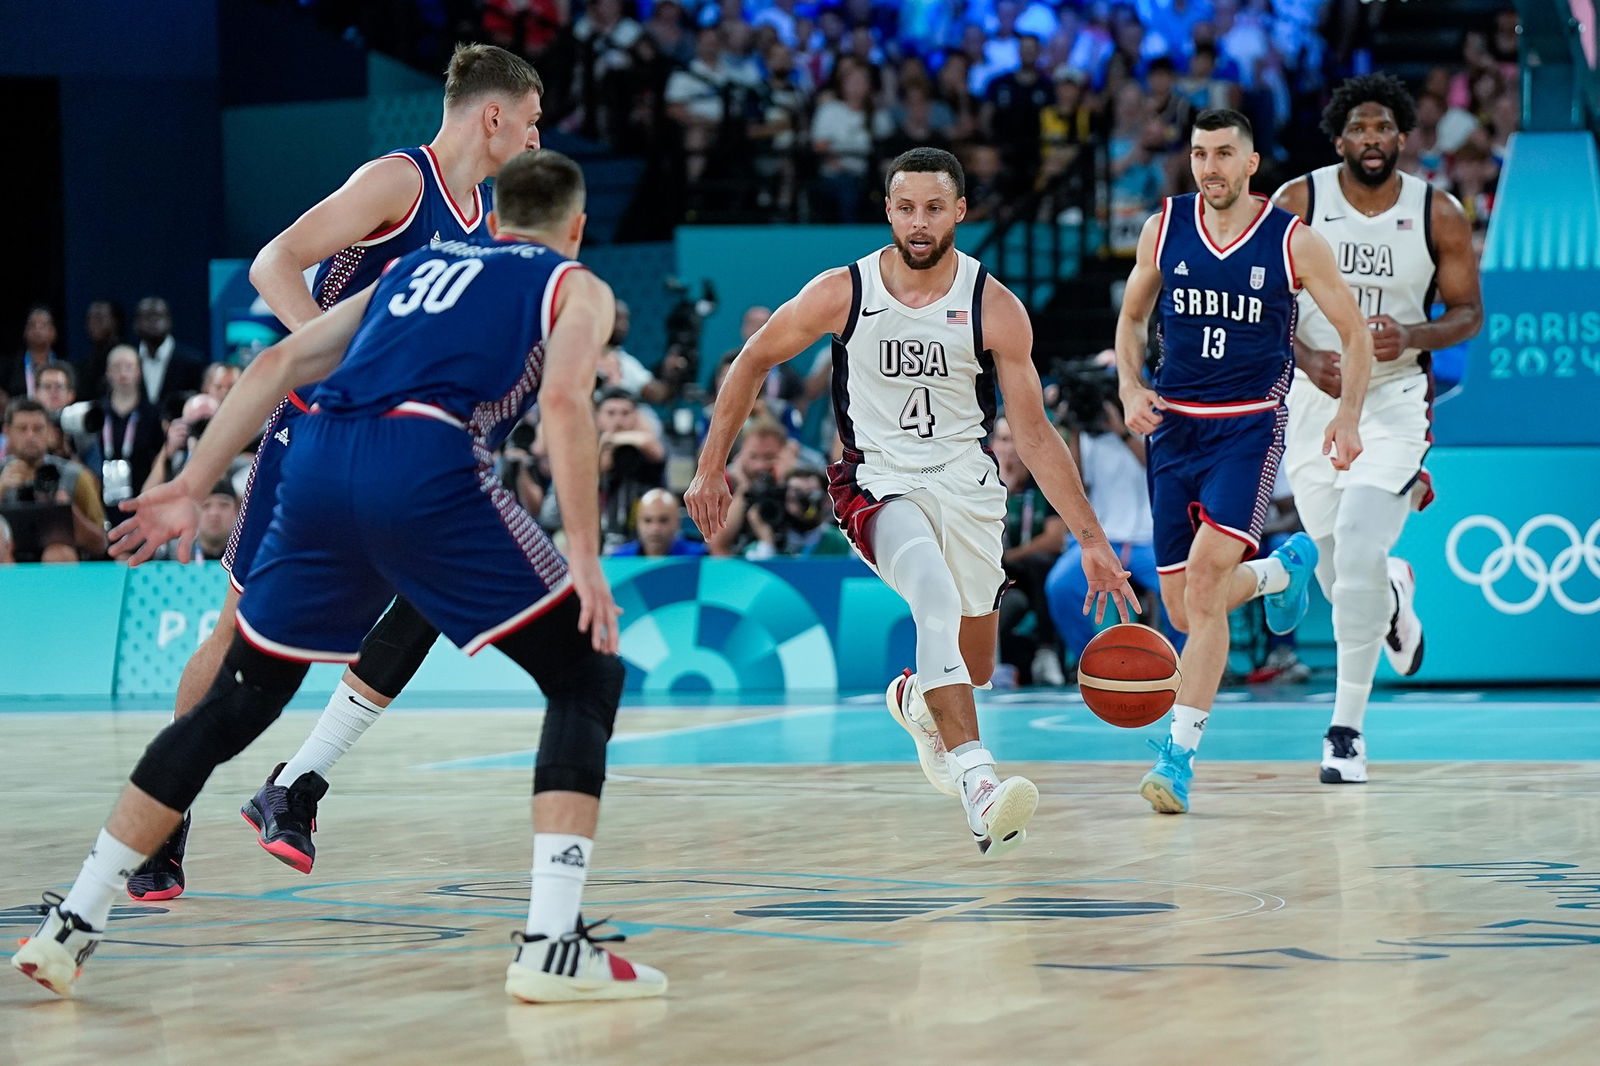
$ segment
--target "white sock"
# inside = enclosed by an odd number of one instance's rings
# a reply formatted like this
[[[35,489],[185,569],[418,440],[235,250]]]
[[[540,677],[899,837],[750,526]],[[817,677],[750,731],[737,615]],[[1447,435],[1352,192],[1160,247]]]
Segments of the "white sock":
[[[554,938],[575,929],[594,841],[590,838],[567,834],[535,833],[529,916],[526,932],[531,935],[541,934]]]
[[[1251,598],[1255,598],[1282,591],[1288,587],[1289,579],[1286,568],[1279,558],[1270,556],[1264,559],[1246,561],[1242,565],[1253,572],[1256,580],[1256,589]]]
[[[310,735],[276,778],[276,783],[286,787],[292,785],[303,773],[314,771],[327,780],[333,766],[377,719],[383,710],[354,691],[348,684],[341,680]]]
[[[62,905],[62,909],[77,915],[99,931],[105,929],[114,899],[125,892],[127,882],[148,857],[120,842],[102,828],[93,848],[83,863],[78,876]]]
[[[1180,704],[1173,707],[1171,714],[1170,735],[1177,745],[1192,751],[1198,748],[1206,722],[1211,712]]]
[[[1336,686],[1334,709],[1331,725],[1348,727],[1358,732],[1362,732],[1364,717],[1372,687],[1372,683],[1359,684],[1337,679]]]

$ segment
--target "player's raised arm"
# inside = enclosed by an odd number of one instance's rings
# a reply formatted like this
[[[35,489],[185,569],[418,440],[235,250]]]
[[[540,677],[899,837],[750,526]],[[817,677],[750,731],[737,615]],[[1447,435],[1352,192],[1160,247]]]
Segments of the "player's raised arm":
[[[1128,582],[1130,575],[1108,543],[1087,497],[1071,452],[1044,410],[1040,381],[1032,361],[1033,333],[1026,309],[1004,285],[991,278],[986,283],[982,306],[985,346],[992,352],[1008,421],[1017,453],[1082,548],[1082,566],[1090,584],[1083,610],[1087,613],[1093,605],[1096,621],[1101,621],[1108,598],[1115,605],[1124,623],[1141,608]]]
[[[697,473],[684,497],[688,512],[708,541],[722,529],[732,498],[726,479],[726,461],[740,430],[750,414],[766,376],[773,367],[805,351],[823,335],[844,330],[851,313],[852,287],[848,267],[831,269],[813,278],[797,295],[776,310],[766,324],[747,341],[732,364],[716,397],[711,424],[700,454]]]
[[[359,326],[372,295],[371,286],[261,353],[232,387],[179,476],[122,505],[135,514],[111,531],[112,555],[136,565],[148,560],[164,542],[180,537],[179,559],[190,561],[198,514],[196,505],[226,472],[229,463],[253,438],[285,394],[295,388],[324,378],[336,367]]]
[[[1323,452],[1328,455],[1337,469],[1348,469],[1362,451],[1358,425],[1374,359],[1373,339],[1353,294],[1340,272],[1332,248],[1322,236],[1305,225],[1294,225],[1290,238],[1290,252],[1296,273],[1296,281],[1307,290],[1339,335],[1343,351],[1340,359],[1341,393],[1338,410],[1325,431]]]
[[[315,205],[265,245],[253,260],[249,273],[250,281],[281,322],[291,330],[297,330],[323,312],[305,284],[303,273],[309,267],[405,218],[422,191],[422,176],[416,165],[404,157],[383,157],[360,167],[340,188]]]
[[[1153,214],[1145,223],[1137,246],[1136,261],[1125,288],[1117,324],[1115,344],[1120,397],[1127,427],[1142,436],[1153,433],[1162,420],[1161,410],[1164,405],[1158,396],[1145,382],[1143,371],[1148,340],[1149,320],[1161,291],[1162,279],[1156,259],[1156,248],[1162,216]]]

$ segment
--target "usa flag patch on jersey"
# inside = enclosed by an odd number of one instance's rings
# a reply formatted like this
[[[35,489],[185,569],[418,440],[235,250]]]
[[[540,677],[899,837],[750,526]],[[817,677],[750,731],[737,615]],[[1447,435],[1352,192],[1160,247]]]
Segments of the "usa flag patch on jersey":
[[[946,317],[947,324],[955,324],[964,325],[969,323],[969,311],[965,310],[947,310]]]

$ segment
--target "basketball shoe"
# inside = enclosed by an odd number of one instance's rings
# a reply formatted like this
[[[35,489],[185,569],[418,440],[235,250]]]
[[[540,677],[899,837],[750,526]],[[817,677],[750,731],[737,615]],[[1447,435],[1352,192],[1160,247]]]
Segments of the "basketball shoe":
[[[1288,585],[1280,592],[1267,594],[1263,599],[1266,624],[1272,632],[1280,635],[1292,632],[1303,618],[1308,608],[1310,586],[1318,561],[1318,549],[1310,536],[1303,532],[1297,532],[1271,553],[1271,557],[1279,559],[1288,574]]]
[[[1392,668],[1402,676],[1412,676],[1420,669],[1423,660],[1424,642],[1422,625],[1414,609],[1415,581],[1414,574],[1409,564],[1401,559],[1390,557],[1387,561],[1387,576],[1395,598],[1395,607],[1383,647],[1384,652]]]
[[[1335,725],[1330,727],[1323,741],[1323,755],[1320,768],[1320,781],[1325,784],[1364,783],[1368,781],[1367,762],[1364,739],[1360,732],[1348,727]]]
[[[891,681],[886,691],[886,702],[890,713],[914,740],[922,770],[934,788],[952,797],[960,794],[951,777],[947,760],[947,751],[922,694],[915,683],[915,675],[908,669]]]
[[[162,901],[176,898],[183,893],[185,886],[183,862],[191,819],[187,811],[180,825],[153,855],[128,879],[126,890],[131,898],[143,901]]]
[[[1139,791],[1158,813],[1181,814],[1189,811],[1188,788],[1193,775],[1192,762],[1195,752],[1180,746],[1169,736],[1159,743],[1152,739],[1146,742],[1159,755],[1156,764],[1141,780]]]
[[[651,967],[630,962],[599,945],[624,941],[622,934],[594,938],[591,932],[605,921],[584,924],[581,914],[574,930],[553,939],[543,934],[513,933],[512,939],[520,944],[516,958],[508,965],[505,989],[509,996],[524,1002],[539,1003],[646,998],[665,994],[668,981],[662,972]]]
[[[85,962],[100,944],[104,931],[93,929],[79,916],[62,909],[63,897],[53,892],[43,894],[44,905],[40,909],[44,917],[42,923],[31,937],[22,939],[19,948],[11,960],[12,966],[26,976],[61,996],[69,996]]]
[[[241,814],[257,831],[260,845],[277,859],[302,873],[310,874],[316,853],[311,838],[314,831],[318,803],[328,790],[328,782],[314,771],[308,771],[287,787],[274,782],[286,764],[280,763],[254,797],[241,808]]]
[[[1027,839],[1026,825],[1037,809],[1039,794],[1034,782],[1022,777],[1010,777],[998,782],[985,780],[978,786],[972,799],[966,803],[969,826],[980,852],[987,858],[998,858],[1023,845]]]

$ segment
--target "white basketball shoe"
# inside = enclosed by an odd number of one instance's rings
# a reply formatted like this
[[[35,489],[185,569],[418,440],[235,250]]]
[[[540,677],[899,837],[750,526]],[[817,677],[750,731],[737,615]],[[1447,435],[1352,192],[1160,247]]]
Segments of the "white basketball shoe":
[[[1368,779],[1367,761],[1364,739],[1360,732],[1345,726],[1331,726],[1323,739],[1323,755],[1320,767],[1320,782],[1328,784],[1366,783]]]
[[[1384,653],[1393,669],[1402,676],[1412,676],[1420,669],[1423,660],[1424,646],[1423,626],[1414,609],[1415,579],[1411,566],[1403,559],[1391,557],[1387,561],[1387,574],[1395,599],[1395,608],[1383,646]]]
[[[100,944],[104,932],[92,928],[79,916],[62,909],[63,897],[48,891],[44,896],[43,921],[33,935],[20,941],[20,946],[10,964],[24,975],[63,997],[72,995],[75,980],[81,975],[83,964]]]
[[[594,938],[592,931],[603,922],[583,923],[581,915],[574,930],[555,938],[516,932],[512,938],[521,944],[516,959],[508,966],[505,989],[512,998],[531,1003],[569,1002],[630,999],[660,996],[667,992],[668,980],[660,970],[631,962],[599,945],[623,941],[622,934]]]
[[[921,768],[929,782],[937,790],[951,796],[959,796],[959,791],[949,772],[946,748],[935,724],[931,713],[915,681],[915,675],[908,669],[891,681],[886,691],[886,703],[890,713],[914,740]]]

